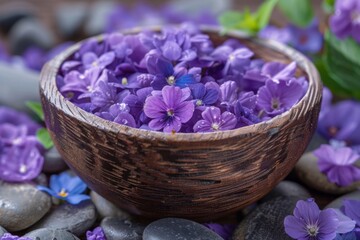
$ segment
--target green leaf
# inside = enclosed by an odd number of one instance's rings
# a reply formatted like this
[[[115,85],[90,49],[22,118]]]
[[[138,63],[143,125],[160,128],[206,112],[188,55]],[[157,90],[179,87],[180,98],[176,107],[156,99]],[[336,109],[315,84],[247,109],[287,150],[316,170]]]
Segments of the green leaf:
[[[259,30],[260,30],[267,26],[269,22],[270,18],[274,8],[278,2],[278,0],[267,0],[269,1],[265,1],[259,8],[256,13],[256,17],[258,25]]]
[[[248,33],[254,35],[268,24],[273,9],[279,0],[266,0],[259,8],[256,12],[252,13],[247,7],[243,12],[237,12],[233,11],[227,12],[223,14],[219,17],[219,21],[222,26],[227,30],[231,30],[232,29],[237,30],[241,30]]]
[[[323,0],[322,5],[324,11],[328,14],[329,14],[333,12],[334,12],[334,10],[335,0]]]
[[[43,121],[44,121],[44,115],[41,104],[39,102],[29,101],[27,103],[26,101],[26,106],[32,110],[36,115],[37,116]]]
[[[360,54],[360,46],[357,42],[350,38],[344,40],[340,40],[334,35],[329,31],[325,31],[325,53],[323,57],[324,65],[327,70],[331,80],[333,81],[333,84],[337,84],[350,93],[351,96],[360,99],[360,61],[358,57]]]
[[[45,149],[50,149],[54,145],[49,133],[47,129],[45,128],[40,128],[37,132],[36,134],[37,138],[42,145],[43,145]]]
[[[314,12],[310,0],[279,0],[279,5],[280,9],[283,13],[293,24],[298,26],[301,27],[305,27],[309,25],[313,20],[314,16]]]

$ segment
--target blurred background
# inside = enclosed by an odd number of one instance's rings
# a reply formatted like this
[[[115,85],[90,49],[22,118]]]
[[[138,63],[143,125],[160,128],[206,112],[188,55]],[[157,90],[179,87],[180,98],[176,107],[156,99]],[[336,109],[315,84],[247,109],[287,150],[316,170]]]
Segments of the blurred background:
[[[138,1],[132,0],[113,1],[107,0],[101,1],[87,0],[0,0],[0,41],[10,54],[23,54],[30,46],[37,46],[43,49],[47,50],[61,43],[69,41],[77,41],[87,37],[105,32],[117,31],[126,28],[144,25],[152,25],[170,23],[178,23],[184,21],[193,21],[197,23],[208,24],[217,24],[217,17],[223,12],[227,10],[242,10],[246,6],[253,10],[257,8],[263,1],[259,0],[167,0]],[[278,25],[285,25],[286,21],[278,11],[274,12],[272,22]],[[322,19],[321,0],[313,0],[313,2],[318,18]]]

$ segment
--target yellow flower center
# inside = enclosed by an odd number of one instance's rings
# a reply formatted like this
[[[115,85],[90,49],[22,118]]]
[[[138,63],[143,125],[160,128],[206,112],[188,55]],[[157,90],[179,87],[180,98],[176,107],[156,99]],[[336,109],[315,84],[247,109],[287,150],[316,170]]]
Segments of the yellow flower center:
[[[125,77],[123,77],[121,81],[122,85],[127,85],[128,83],[128,79]]]
[[[308,227],[307,225],[307,230],[309,235],[312,236],[316,236],[318,233],[319,228],[315,225],[309,225]]]
[[[174,113],[173,109],[168,109],[167,111],[167,115],[170,117],[174,116]]]
[[[279,109],[280,105],[279,99],[275,98],[274,97],[271,101],[271,105],[272,109]]]
[[[215,131],[219,130],[220,126],[218,125],[220,124],[214,123],[213,122],[211,126],[214,131]]]
[[[169,76],[167,79],[168,84],[170,85],[174,85],[175,83],[175,77],[173,76]]]
[[[196,105],[199,106],[203,105],[203,101],[199,99],[196,101]]]
[[[58,196],[63,197],[67,197],[68,195],[68,194],[65,189],[61,189],[61,190],[58,194]]]

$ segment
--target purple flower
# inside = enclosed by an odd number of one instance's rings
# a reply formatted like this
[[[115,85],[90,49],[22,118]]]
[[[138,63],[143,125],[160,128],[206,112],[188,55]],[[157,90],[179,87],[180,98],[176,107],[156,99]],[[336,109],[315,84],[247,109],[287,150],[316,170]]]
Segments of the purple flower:
[[[107,109],[112,105],[117,103],[121,103],[126,96],[130,94],[130,92],[126,90],[121,91],[118,93],[117,89],[114,83],[110,83],[103,81],[99,81],[96,90],[92,92],[91,97],[91,102],[94,106],[103,110]]]
[[[336,238],[336,231],[339,225],[339,221],[336,212],[332,209],[328,209],[321,211],[313,199],[308,199],[307,201],[301,200],[298,201],[295,208],[293,212],[294,216],[291,215],[286,217],[284,221],[285,231],[289,236],[295,239],[310,240],[321,239],[325,240],[328,239],[330,240]]]
[[[28,68],[36,71],[40,71],[47,60],[45,51],[37,47],[30,47],[24,52],[22,58],[26,67],[28,67]]]
[[[94,113],[97,115],[107,120],[111,121],[131,127],[136,127],[136,122],[133,116],[129,113],[130,109],[127,103],[123,102],[121,103],[117,103],[109,107],[108,111]]]
[[[103,69],[114,61],[115,57],[115,53],[113,52],[109,52],[102,54],[99,58],[95,53],[91,52],[86,52],[82,57],[82,61],[85,68],[85,69],[89,69],[94,67],[98,68]]]
[[[152,87],[146,87],[148,88],[143,88],[136,91],[136,94],[132,94],[125,97],[123,101],[125,103],[129,106],[130,110],[130,112],[135,118],[136,119],[140,120],[140,122],[145,123],[147,123],[149,118],[145,115],[144,110],[144,104],[147,97],[150,96],[153,89]]]
[[[154,79],[151,85],[155,90],[161,90],[165,85],[176,86],[182,88],[186,87],[197,82],[192,74],[187,74],[186,69],[181,67],[176,69],[174,69],[171,63],[160,58],[156,58],[151,56],[148,59],[148,69],[149,73],[154,75]]]
[[[2,107],[0,110],[0,179],[11,182],[21,182],[31,180],[35,178],[40,174],[44,160],[41,152],[42,148],[34,135],[39,128],[40,127],[24,114],[8,108]]]
[[[274,26],[268,25],[258,33],[258,36],[261,38],[274,40],[285,44],[288,44],[292,37],[290,32],[288,28],[279,28]]]
[[[60,91],[66,96],[68,92],[76,93],[80,93],[81,94],[77,97],[80,98],[90,97],[91,93],[95,90],[99,81],[100,69],[95,67],[85,71],[85,73],[83,74],[77,71],[72,71],[64,77],[64,86],[61,87]]]
[[[302,52],[315,54],[321,50],[323,43],[323,37],[318,28],[318,21],[315,21],[307,27],[305,28],[300,28],[292,25],[288,27],[290,34],[291,34],[290,45]]]
[[[37,186],[38,189],[47,193],[56,198],[67,201],[71,204],[78,204],[82,201],[90,199],[89,195],[82,194],[87,188],[86,184],[77,176],[73,177],[72,178],[68,172],[64,172],[58,175],[51,175],[50,180],[50,188],[42,186]]]
[[[210,87],[212,86],[201,84],[203,83],[198,83],[190,86],[190,87],[192,94],[193,100],[195,104],[197,107],[204,106],[208,106],[213,104],[218,100],[219,96],[219,92],[217,89]]]
[[[267,80],[265,86],[261,87],[258,92],[258,96],[257,103],[258,107],[263,111],[264,111],[271,116],[275,116],[280,114],[288,110],[295,104],[299,101],[303,94],[303,90],[301,85],[295,79],[288,81],[281,81],[277,83],[271,80]]]
[[[194,132],[213,132],[218,131],[229,130],[234,129],[237,123],[237,121],[235,115],[230,112],[226,111],[222,113],[220,109],[215,107],[208,107],[203,111],[202,116],[203,120],[198,121],[198,122],[193,126]]]
[[[190,101],[186,101],[190,94],[189,92],[187,93],[183,90],[178,87],[170,86],[166,86],[161,90],[161,95],[151,96],[147,98],[144,107],[144,112],[148,117],[152,119],[149,123],[149,127],[154,130],[162,130],[165,132],[177,132],[181,129],[181,125],[186,122],[190,120],[193,114],[194,110],[194,104]]]
[[[5,124],[10,124],[15,126],[19,126],[23,125],[26,126],[28,135],[35,135],[37,131],[40,127],[40,125],[35,122],[29,117],[25,114],[23,113],[7,107],[4,107],[0,106],[0,125]]]
[[[357,153],[350,148],[346,147],[335,148],[329,145],[321,145],[320,148],[314,151],[314,155],[318,158],[318,164],[319,168],[322,173],[326,174],[329,181],[336,184],[340,186],[347,186],[351,184],[356,181],[360,181],[360,168],[357,168],[354,164],[360,157]]]
[[[319,119],[318,128],[319,133],[327,139],[335,139],[340,141],[344,141],[348,146],[353,146],[360,145],[360,104],[354,101],[346,100],[347,101],[342,101],[332,106],[328,106],[326,111],[321,113],[321,118]]]
[[[89,240],[106,240],[105,234],[104,233],[101,227],[97,227],[92,231],[87,231],[86,234],[86,239]]]
[[[358,200],[344,200],[342,210],[345,215],[350,218],[356,222],[357,227],[360,227],[360,201]]]
[[[9,233],[5,233],[4,235],[0,237],[0,240],[32,240],[31,238],[27,237],[19,237],[15,235],[13,235]]]
[[[224,76],[230,73],[235,74],[242,73],[242,72],[250,63],[250,59],[254,54],[252,51],[247,48],[243,47],[234,50],[231,46],[223,45],[215,49],[211,55],[216,61],[220,61],[225,63],[222,73]]]
[[[330,28],[337,37],[342,39],[351,36],[358,42],[360,43],[360,2],[357,0],[337,0],[335,4],[335,10],[334,14],[330,18]]]
[[[237,126],[238,127],[246,126],[258,123],[260,122],[260,120],[255,111],[257,96],[252,92],[244,92],[242,93],[241,93],[234,107],[234,112],[237,118],[238,123]]]
[[[234,224],[225,224],[209,223],[205,223],[204,226],[210,229],[216,233],[220,236],[225,240],[230,240],[233,233],[236,227],[236,225]]]

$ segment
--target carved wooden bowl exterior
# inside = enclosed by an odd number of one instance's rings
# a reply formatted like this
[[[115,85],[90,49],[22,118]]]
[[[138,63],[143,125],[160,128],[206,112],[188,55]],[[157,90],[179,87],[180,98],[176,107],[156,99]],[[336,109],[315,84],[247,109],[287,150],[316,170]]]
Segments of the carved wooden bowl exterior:
[[[235,130],[210,133],[183,133],[169,134],[132,128],[108,121],[84,111],[65,99],[58,90],[56,83],[56,75],[61,64],[79,48],[80,43],[73,46],[46,64],[41,75],[40,91],[42,104],[45,115],[46,125],[57,148],[72,170],[77,174],[95,191],[118,206],[135,214],[151,217],[175,216],[200,220],[216,218],[238,210],[256,201],[266,194],[290,172],[304,151],[311,138],[316,127],[320,106],[322,85],[318,74],[312,63],[299,52],[276,42],[247,37],[238,32],[231,32],[220,36],[217,28],[203,27],[203,32],[209,34],[215,43],[219,44],[229,38],[237,38],[259,57],[269,61],[291,62],[296,61],[298,65],[297,75],[306,75],[309,80],[309,88],[304,98],[289,111],[269,121]],[[140,31],[136,29],[127,33]]]

